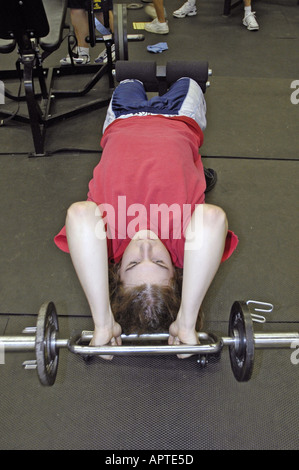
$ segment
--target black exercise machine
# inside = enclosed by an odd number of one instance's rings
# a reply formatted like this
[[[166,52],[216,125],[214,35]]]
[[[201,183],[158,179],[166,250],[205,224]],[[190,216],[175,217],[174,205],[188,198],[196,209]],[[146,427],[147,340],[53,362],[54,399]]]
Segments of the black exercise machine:
[[[83,112],[107,106],[110,100],[114,83],[111,60],[107,64],[78,67],[60,67],[48,69],[43,67],[43,60],[60,47],[63,39],[63,33],[67,8],[67,0],[9,0],[1,2],[0,11],[0,53],[12,53],[17,46],[19,58],[16,63],[16,70],[0,71],[0,79],[5,83],[5,97],[17,102],[26,101],[29,115],[7,112],[1,108],[2,124],[11,119],[16,121],[30,124],[34,146],[34,152],[29,156],[47,156],[44,146],[46,129],[49,125]],[[102,77],[108,73],[109,83],[109,88],[106,99],[97,99],[76,107],[72,110],[57,114],[52,114],[50,110],[53,99],[81,97],[86,95]],[[60,91],[53,88],[54,78],[78,74],[95,74],[81,90]],[[8,91],[6,84],[8,79],[18,79],[24,85],[25,95],[14,95]],[[35,92],[35,78],[39,83],[39,91]]]

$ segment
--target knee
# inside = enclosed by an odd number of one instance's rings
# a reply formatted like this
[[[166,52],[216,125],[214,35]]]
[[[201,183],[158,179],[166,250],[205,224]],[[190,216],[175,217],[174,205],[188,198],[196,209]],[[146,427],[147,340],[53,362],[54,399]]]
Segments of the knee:
[[[87,17],[87,13],[85,9],[83,9],[71,8],[70,11],[71,20],[79,21],[86,18]]]
[[[228,227],[227,218],[224,210],[217,206],[212,205],[208,204],[202,204],[197,206],[188,225],[185,235],[186,240],[193,243],[202,243],[202,236],[205,236],[209,238],[216,236],[217,237],[222,237],[226,236],[227,231]]]
[[[217,228],[223,230],[227,232],[228,228],[228,223],[226,214],[224,210],[218,206],[207,204],[206,204],[202,207],[204,207],[204,220],[206,224],[212,228]]]
[[[78,221],[82,223],[85,220],[89,219],[91,215],[94,216],[97,208],[97,206],[94,202],[90,201],[81,201],[83,202],[78,202],[74,203],[69,207],[67,211],[66,222],[74,222]]]

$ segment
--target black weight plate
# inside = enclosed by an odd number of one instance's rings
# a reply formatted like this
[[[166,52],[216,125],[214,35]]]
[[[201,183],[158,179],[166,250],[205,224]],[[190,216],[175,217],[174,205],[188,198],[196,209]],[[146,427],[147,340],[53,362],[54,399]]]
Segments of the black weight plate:
[[[59,352],[56,348],[56,335],[59,329],[58,324],[58,319],[54,303],[50,302],[42,305],[39,311],[36,328],[36,345],[35,345],[37,365],[37,371],[39,379],[42,385],[49,386],[53,385],[55,381],[57,372],[59,356]]]
[[[142,9],[143,7],[143,5],[139,3],[131,3],[127,5],[127,9],[132,10]]]
[[[121,60],[128,60],[128,51],[127,28],[127,9],[125,4],[116,4],[113,6],[114,28],[114,37],[115,51],[116,61]]]
[[[229,351],[232,370],[237,381],[244,382],[250,380],[252,374],[254,363],[254,353],[255,349],[253,324],[250,312],[246,302],[242,301],[235,301],[231,310],[229,322],[229,328],[228,332],[229,336],[235,339],[235,344],[230,346],[229,347]]]

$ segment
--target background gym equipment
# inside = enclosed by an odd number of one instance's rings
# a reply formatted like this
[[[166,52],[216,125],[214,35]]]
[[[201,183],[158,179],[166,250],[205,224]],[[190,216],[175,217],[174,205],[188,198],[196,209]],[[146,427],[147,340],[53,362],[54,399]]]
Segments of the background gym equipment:
[[[80,67],[61,67],[48,69],[43,67],[43,61],[50,54],[59,48],[63,39],[62,34],[65,24],[67,0],[21,0],[23,1],[13,0],[9,2],[2,2],[0,9],[0,38],[5,41],[0,43],[0,53],[12,52],[17,44],[19,57],[16,63],[16,71],[0,71],[0,79],[7,83],[7,79],[20,79],[20,84],[24,84],[25,96],[14,96],[5,86],[5,96],[17,102],[26,101],[29,116],[18,113],[11,113],[1,109],[1,115],[5,117],[2,124],[11,119],[16,121],[30,124],[34,146],[34,152],[29,156],[47,156],[44,147],[46,129],[49,125],[84,112],[107,106],[111,97],[111,91],[108,91],[106,99],[99,99],[90,101],[86,104],[76,106],[71,110],[55,114],[50,110],[54,100],[58,98],[71,98],[85,96],[104,75],[108,74],[110,88],[114,87],[111,63]],[[81,74],[94,73],[94,75],[81,90],[56,90],[53,86],[54,77]],[[35,79],[38,77],[40,92],[35,92]]]
[[[123,4],[115,4],[113,8],[114,33],[101,37],[96,37],[94,22],[93,0],[90,0],[88,13],[90,33],[88,40],[92,46],[99,42],[104,42],[107,50],[107,63],[103,65],[87,65],[83,67],[69,66],[47,69],[43,67],[43,60],[61,45],[66,11],[66,0],[47,1],[37,0],[20,2],[13,0],[2,4],[0,11],[0,37],[3,41],[0,45],[0,53],[12,52],[18,46],[19,59],[16,64],[16,71],[0,71],[0,79],[6,80],[17,77],[20,81],[20,88],[24,84],[25,96],[14,96],[5,86],[5,96],[17,102],[26,101],[28,111],[28,115],[24,115],[18,112],[12,113],[1,109],[0,114],[5,117],[2,124],[11,119],[21,122],[30,124],[34,147],[34,151],[29,156],[47,156],[45,149],[45,142],[46,130],[48,126],[64,119],[89,111],[108,106],[114,85],[111,49],[114,43],[116,58],[115,73],[117,82],[127,78],[136,78],[145,82],[147,91],[165,93],[170,85],[179,78],[183,76],[189,76],[198,82],[204,93],[209,84],[208,79],[209,71],[207,62],[201,61],[186,62],[180,61],[168,62],[166,66],[157,67],[155,63],[145,62],[128,62],[128,41],[139,41],[144,39],[143,35],[127,35],[127,6]],[[99,98],[76,106],[72,109],[61,113],[53,113],[51,107],[55,99],[80,97],[85,96],[106,73],[109,79],[109,88],[106,99]],[[81,90],[59,90],[54,88],[54,78],[77,74],[95,72],[93,76]],[[103,0],[105,24],[108,20],[107,0]],[[35,78],[38,79],[40,92],[35,91]]]
[[[17,45],[19,57],[16,63],[16,70],[0,71],[0,78],[7,86],[7,80],[14,79],[20,80],[19,94],[13,95],[5,85],[5,97],[17,102],[26,101],[28,111],[28,115],[22,114],[18,110],[14,113],[6,111],[1,107],[2,125],[12,119],[16,121],[30,124],[34,147],[34,151],[29,156],[47,156],[45,149],[45,139],[47,127],[57,122],[94,109],[106,107],[109,103],[114,86],[113,69],[111,50],[112,44],[115,44],[116,59],[128,60],[128,41],[139,41],[145,38],[141,35],[127,35],[127,9],[125,5],[119,4],[114,5],[114,34],[103,37],[96,37],[94,23],[91,11],[93,11],[93,0],[90,1],[89,21],[90,27],[90,36],[89,40],[92,46],[99,42],[103,42],[107,50],[107,63],[99,65],[85,65],[84,67],[68,66],[48,68],[43,67],[43,61],[61,46],[63,38],[67,5],[67,0],[25,0],[21,2],[15,0],[8,2],[2,2],[0,9],[0,53],[12,53]],[[94,99],[61,113],[55,113],[51,107],[56,99],[82,97],[88,94],[104,75],[108,75],[109,85],[107,92],[107,98]],[[62,90],[54,88],[54,78],[68,76],[78,74],[94,74],[81,89]],[[24,85],[25,94],[20,96],[21,85]],[[35,79],[38,79],[39,90],[36,91]]]
[[[16,101],[26,101],[29,116],[17,112],[13,113],[1,109],[0,113],[6,118],[1,123],[11,119],[30,124],[34,147],[34,151],[29,156],[46,156],[45,145],[46,130],[49,125],[84,112],[108,106],[114,88],[113,67],[111,53],[112,44],[115,43],[116,61],[116,79],[119,81],[125,78],[137,78],[148,83],[148,91],[158,91],[160,95],[167,91],[167,87],[180,76],[189,76],[195,79],[205,92],[209,72],[207,62],[172,62],[167,64],[166,68],[161,66],[157,69],[155,64],[128,63],[128,40],[138,40],[143,39],[142,35],[136,35],[128,36],[126,28],[126,5],[118,4],[114,5],[114,34],[99,38],[91,35],[90,40],[91,45],[104,41],[107,49],[108,64],[79,67],[66,66],[48,69],[43,68],[43,60],[61,45],[67,2],[60,0],[50,4],[52,14],[57,6],[56,14],[52,17],[58,34],[54,37],[46,15],[48,2],[40,0],[18,2],[14,0],[1,6],[0,36],[4,41],[3,48],[0,43],[0,52],[5,53],[10,52],[18,45],[19,58],[16,64],[16,71],[0,71],[0,79],[18,78],[24,85],[25,96],[13,96],[5,86],[5,95],[9,98]],[[109,89],[107,93],[107,98],[96,99],[76,106],[71,110],[60,113],[51,112],[51,106],[56,99],[80,97],[85,96],[106,73],[109,79]],[[58,90],[53,87],[54,78],[75,74],[90,73],[96,71],[94,75],[81,90]],[[35,91],[35,77],[39,80],[40,93]],[[91,24],[94,25],[92,14],[93,9],[90,7],[89,15]],[[40,47],[45,51],[41,54]],[[93,33],[95,28],[90,26]],[[57,2],[61,5],[59,10]],[[89,3],[93,6],[93,0]]]
[[[279,348],[290,348],[293,342],[299,340],[299,332],[281,333],[255,333],[253,327],[253,321],[265,321],[264,317],[257,316],[249,309],[252,303],[258,306],[265,305],[255,301],[235,301],[232,306],[229,321],[228,336],[218,337],[214,334],[202,332],[198,333],[200,345],[181,345],[153,344],[167,341],[169,334],[122,335],[123,344],[130,341],[131,345],[93,347],[89,345],[93,333],[89,331],[76,332],[68,339],[60,339],[58,335],[59,329],[57,312],[53,302],[46,303],[41,306],[37,319],[36,327],[25,328],[23,336],[0,336],[0,347],[6,352],[35,351],[36,359],[23,362],[25,369],[37,369],[38,376],[42,385],[49,386],[54,384],[57,373],[60,349],[63,348],[86,359],[92,356],[105,355],[144,355],[185,354],[198,355],[197,363],[202,367],[207,366],[209,356],[219,357],[224,346],[228,346],[232,370],[237,382],[247,382],[251,377],[254,364],[254,349]],[[270,311],[258,308],[258,311]]]
[[[117,3],[113,5],[113,32],[111,35],[99,36],[96,34],[94,6],[93,0],[89,0],[88,5],[89,36],[86,41],[93,47],[98,43],[105,43],[107,51],[107,56],[108,60],[112,61],[111,56],[111,47],[113,43],[115,46],[115,57],[116,61],[121,60],[129,60],[128,51],[128,42],[140,41],[144,41],[144,35],[140,34],[127,34],[127,10],[129,5]],[[107,0],[103,0],[101,2],[104,20],[104,26],[109,29],[109,13]]]

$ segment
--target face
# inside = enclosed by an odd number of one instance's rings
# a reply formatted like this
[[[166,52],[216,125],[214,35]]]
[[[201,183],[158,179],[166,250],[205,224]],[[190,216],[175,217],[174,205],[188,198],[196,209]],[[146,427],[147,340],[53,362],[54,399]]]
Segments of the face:
[[[122,259],[120,270],[120,277],[125,287],[130,287],[146,283],[151,284],[168,285],[170,280],[174,274],[174,270],[169,252],[154,232],[147,230],[143,230],[136,233],[124,252]]]

